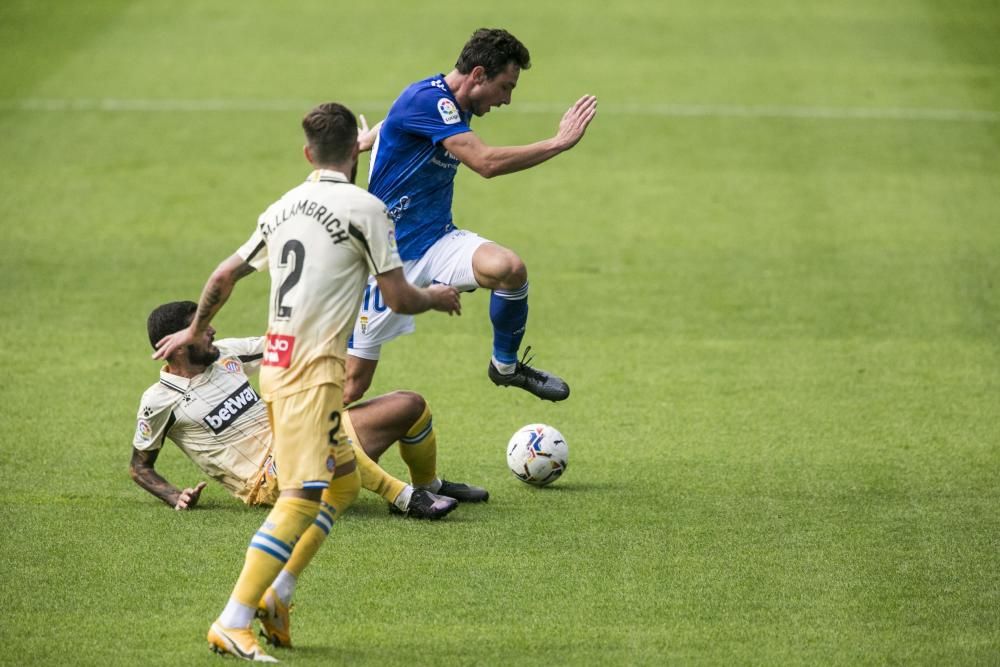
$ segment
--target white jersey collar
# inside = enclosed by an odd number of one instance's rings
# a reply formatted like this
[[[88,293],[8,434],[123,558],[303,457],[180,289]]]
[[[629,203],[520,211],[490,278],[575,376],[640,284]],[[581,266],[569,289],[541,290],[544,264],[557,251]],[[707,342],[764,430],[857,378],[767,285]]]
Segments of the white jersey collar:
[[[161,368],[160,373],[160,383],[168,388],[181,393],[186,393],[194,382],[211,372],[215,365],[215,363],[209,365],[203,373],[190,378],[180,376],[168,372],[165,367]]]
[[[310,174],[307,180],[309,182],[329,181],[333,180],[338,182],[349,183],[349,180],[346,175],[338,171],[326,169],[317,169]]]

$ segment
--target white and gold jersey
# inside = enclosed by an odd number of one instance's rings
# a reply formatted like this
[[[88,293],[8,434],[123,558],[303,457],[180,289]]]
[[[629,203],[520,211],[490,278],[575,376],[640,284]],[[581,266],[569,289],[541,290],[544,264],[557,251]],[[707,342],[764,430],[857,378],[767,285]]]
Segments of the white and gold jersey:
[[[137,450],[161,449],[167,436],[203,471],[245,501],[249,500],[270,452],[272,435],[265,406],[246,376],[257,371],[264,354],[265,338],[226,339],[215,342],[221,357],[201,374],[192,378],[180,377],[161,370],[159,382],[147,389],[143,395],[138,413],[133,445]]]
[[[271,274],[271,283],[267,342],[261,375],[261,388],[266,401],[324,383],[342,384],[347,342],[353,329],[368,275],[377,275],[402,266],[396,246],[394,228],[383,203],[336,171],[317,170],[302,184],[288,192],[263,213],[251,238],[236,252],[256,270],[268,269]]]

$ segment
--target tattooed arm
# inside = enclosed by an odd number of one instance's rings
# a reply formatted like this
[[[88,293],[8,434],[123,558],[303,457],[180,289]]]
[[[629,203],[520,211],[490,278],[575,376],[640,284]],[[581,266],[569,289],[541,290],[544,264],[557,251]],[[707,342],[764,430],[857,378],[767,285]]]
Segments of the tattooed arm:
[[[153,359],[167,359],[174,351],[183,346],[192,344],[204,334],[214,316],[228,299],[236,282],[254,271],[253,267],[236,253],[222,262],[212,274],[203,289],[195,316],[188,328],[167,336],[157,343],[157,348],[153,355]]]
[[[201,481],[196,487],[181,490],[175,487],[164,478],[153,468],[159,453],[158,449],[144,451],[133,448],[132,458],[130,464],[130,473],[132,478],[138,485],[176,510],[184,510],[195,506],[206,483]]]

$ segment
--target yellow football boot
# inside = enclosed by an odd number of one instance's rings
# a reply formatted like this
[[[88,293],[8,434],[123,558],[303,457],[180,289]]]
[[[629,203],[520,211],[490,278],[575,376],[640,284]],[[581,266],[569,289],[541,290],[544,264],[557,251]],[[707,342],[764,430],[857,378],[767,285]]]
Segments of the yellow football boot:
[[[270,645],[291,648],[289,608],[280,598],[273,587],[269,587],[260,600],[256,615],[262,626],[261,634]]]
[[[240,659],[256,662],[275,663],[280,662],[264,652],[258,643],[250,628],[224,628],[217,621],[211,626],[207,636],[210,649],[214,652],[224,655],[228,654]]]

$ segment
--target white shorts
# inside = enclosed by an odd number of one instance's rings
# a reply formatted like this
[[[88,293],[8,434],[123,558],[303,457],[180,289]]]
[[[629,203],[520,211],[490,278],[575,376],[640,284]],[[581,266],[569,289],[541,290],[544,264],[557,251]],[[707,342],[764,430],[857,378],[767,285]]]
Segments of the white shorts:
[[[479,287],[475,279],[472,264],[472,257],[478,247],[490,241],[470,231],[456,229],[439,239],[419,259],[403,261],[403,272],[407,281],[418,287],[425,287],[434,283],[451,285],[460,291],[471,291]],[[379,357],[381,345],[402,335],[412,333],[415,329],[414,316],[395,313],[384,304],[374,276],[370,276],[348,350],[349,355],[376,361]]]

